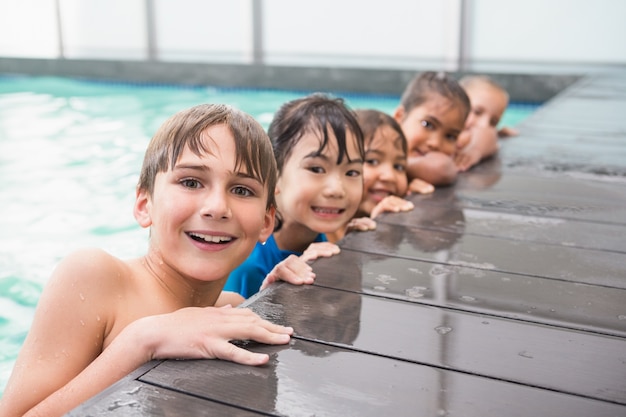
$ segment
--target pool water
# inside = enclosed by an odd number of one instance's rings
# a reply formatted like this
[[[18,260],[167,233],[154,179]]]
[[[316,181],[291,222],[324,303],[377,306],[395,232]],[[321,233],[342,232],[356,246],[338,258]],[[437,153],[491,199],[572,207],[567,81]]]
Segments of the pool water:
[[[132,214],[135,187],[145,149],[153,133],[164,120],[179,110],[206,102],[226,103],[252,114],[266,129],[279,105],[309,92],[248,89],[228,89],[96,82],[52,77],[0,77],[0,396],[4,389],[18,352],[29,328],[38,298],[56,263],[74,249],[91,246],[102,248],[121,258],[133,258],[146,252],[148,232],[137,225]],[[344,97],[351,108],[373,108],[392,113],[400,98],[396,96],[335,94]],[[502,125],[514,126],[534,111],[537,106],[512,104],[504,114]]]

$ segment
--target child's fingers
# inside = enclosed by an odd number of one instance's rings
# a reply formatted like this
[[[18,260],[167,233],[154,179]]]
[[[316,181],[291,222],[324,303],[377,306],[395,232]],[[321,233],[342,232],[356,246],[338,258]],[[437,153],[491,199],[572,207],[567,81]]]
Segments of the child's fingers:
[[[409,187],[409,192],[421,194],[428,194],[434,192],[435,188],[432,184],[417,178],[415,178],[410,182]]]
[[[261,285],[261,289],[264,289],[272,283],[278,280],[282,280],[295,285],[312,284],[314,280],[315,276],[310,265],[309,265],[302,259],[294,255],[290,255],[290,256],[275,266],[266,277]]]
[[[294,330],[290,327],[280,326],[262,319],[256,323],[237,326],[235,339],[240,340],[253,340],[261,343],[274,345],[287,344],[290,340]],[[266,354],[256,353],[237,346],[225,340],[221,342],[214,344],[211,348],[214,357],[239,363],[249,365],[261,365],[267,363],[270,357]]]
[[[329,257],[339,253],[341,249],[336,244],[329,242],[317,242],[310,245],[303,253],[299,258],[305,262],[315,259],[319,257]]]

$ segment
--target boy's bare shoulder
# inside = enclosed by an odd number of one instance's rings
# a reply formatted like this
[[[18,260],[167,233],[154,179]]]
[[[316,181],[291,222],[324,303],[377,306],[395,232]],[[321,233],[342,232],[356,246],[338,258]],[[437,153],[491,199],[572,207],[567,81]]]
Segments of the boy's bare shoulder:
[[[110,285],[117,285],[116,282],[126,277],[131,273],[127,262],[120,259],[101,249],[93,248],[88,248],[75,251],[66,256],[58,265],[53,274],[54,279],[65,281],[70,281],[72,285],[88,286],[92,285],[101,289]]]

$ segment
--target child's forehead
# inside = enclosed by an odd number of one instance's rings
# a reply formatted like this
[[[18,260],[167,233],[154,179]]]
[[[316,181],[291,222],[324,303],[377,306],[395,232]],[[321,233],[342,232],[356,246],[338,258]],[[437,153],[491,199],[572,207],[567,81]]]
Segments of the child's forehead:
[[[402,137],[399,132],[389,125],[384,124],[379,126],[376,130],[372,136],[370,141],[367,147],[368,150],[373,150],[384,147],[391,146],[398,148],[402,151]]]
[[[197,141],[187,141],[178,157],[179,162],[186,159],[203,160],[212,160],[217,158],[234,164],[236,157],[236,149],[234,137],[226,125],[215,125],[207,128],[200,133]]]
[[[455,100],[436,93],[433,93],[422,103],[414,108],[412,111],[423,113],[433,113],[433,115],[438,115],[447,114],[451,112],[462,112],[464,106],[457,100]]]
[[[329,127],[327,131],[327,140],[324,144],[324,133],[318,129],[314,130],[307,130],[301,137],[294,148],[294,152],[292,152],[290,157],[296,156],[301,157],[305,156],[310,157],[323,156],[335,160],[339,153],[340,145],[338,140],[333,130]],[[345,146],[351,159],[358,157],[358,149],[357,138],[355,134],[349,130],[345,130]]]

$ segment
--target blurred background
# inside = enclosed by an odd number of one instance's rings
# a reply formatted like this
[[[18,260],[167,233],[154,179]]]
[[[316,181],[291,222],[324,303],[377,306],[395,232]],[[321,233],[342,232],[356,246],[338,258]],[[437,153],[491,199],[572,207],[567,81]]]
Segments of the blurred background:
[[[0,73],[83,76],[98,78],[180,83],[301,89],[328,89],[398,94],[416,71],[428,69],[457,73],[472,72],[495,74],[517,101],[542,101],[582,74],[610,71],[624,71],[626,67],[626,2],[622,0],[387,0],[383,2],[365,0],[317,1],[257,0],[0,0]]]

